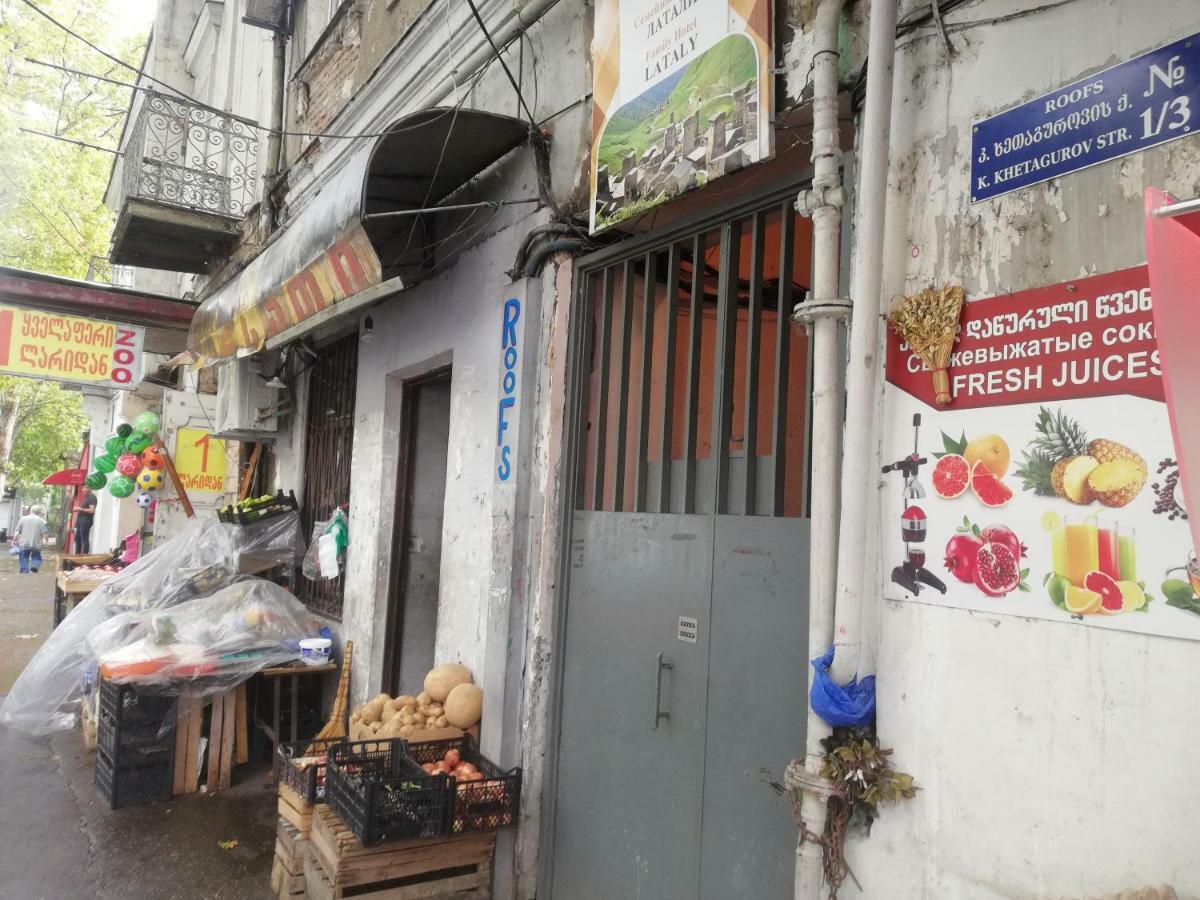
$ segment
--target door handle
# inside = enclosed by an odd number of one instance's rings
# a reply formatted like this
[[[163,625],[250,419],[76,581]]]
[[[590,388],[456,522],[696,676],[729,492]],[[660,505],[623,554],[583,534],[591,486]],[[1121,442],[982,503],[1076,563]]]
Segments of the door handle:
[[[664,669],[673,669],[673,663],[664,660],[664,655],[661,651],[657,656],[656,671],[656,692],[654,730],[658,729],[659,722],[663,719],[670,719],[670,713],[669,709],[663,709],[661,704],[662,696],[662,674]]]

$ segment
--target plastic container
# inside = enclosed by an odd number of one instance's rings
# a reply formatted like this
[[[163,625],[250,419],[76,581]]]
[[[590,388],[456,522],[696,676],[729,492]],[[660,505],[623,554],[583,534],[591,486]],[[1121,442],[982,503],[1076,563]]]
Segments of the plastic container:
[[[471,763],[485,776],[482,781],[460,782],[452,776],[448,776],[445,833],[452,834],[465,832],[484,831],[513,826],[518,822],[522,773],[520,767],[505,771],[480,754],[473,738],[469,734],[458,738],[406,742],[406,749],[409,756],[418,766],[441,761],[449,750],[458,750],[463,761]]]
[[[175,708],[175,698],[167,696],[161,696],[140,692],[131,685],[115,683],[106,679],[100,679],[100,711],[108,713],[121,722],[152,719],[157,723],[163,721],[169,713],[173,713]]]
[[[164,761],[152,765],[126,766],[116,763],[99,748],[95,758],[94,782],[112,810],[120,808],[170,800],[172,795],[173,754]]]
[[[101,710],[97,727],[98,748],[120,767],[169,763],[173,753],[175,730],[175,714],[173,708],[168,717],[161,720],[151,719],[135,719],[122,722],[118,720],[107,710]]]
[[[332,640],[328,638],[308,638],[298,641],[301,654],[301,660],[304,664],[312,666],[319,666],[327,664],[330,660],[332,649]]]
[[[281,490],[266,500],[256,500],[243,506],[231,505],[218,509],[218,518],[221,522],[246,526],[269,520],[297,510],[298,506],[294,493],[290,491],[285,495]]]
[[[331,749],[345,742],[345,738],[332,738],[279,744],[276,753],[276,779],[278,784],[285,784],[307,803],[312,804],[325,802],[328,756]]]
[[[328,757],[326,781],[326,802],[365,847],[386,841],[435,837],[444,833],[449,780],[444,775],[428,775],[406,755],[403,740],[342,743],[331,748]]]

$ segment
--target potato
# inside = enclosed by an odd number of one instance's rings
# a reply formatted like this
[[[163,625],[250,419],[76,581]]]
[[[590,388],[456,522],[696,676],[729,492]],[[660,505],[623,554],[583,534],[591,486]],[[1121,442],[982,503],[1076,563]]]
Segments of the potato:
[[[422,706],[427,705],[432,702],[432,699],[428,693],[423,690],[416,698],[418,706]]]
[[[415,729],[412,725],[404,725],[399,729],[400,737],[408,737],[413,734]]]
[[[412,725],[416,721],[414,714],[410,713],[402,713],[400,714],[402,725]]]
[[[436,718],[444,713],[444,705],[440,703],[431,703],[426,707],[425,714],[429,717]]]
[[[372,721],[368,726],[370,730],[373,734],[378,733],[381,727],[381,723],[377,721]]]
[[[388,702],[392,698],[386,693],[380,693],[374,698],[372,702],[379,701],[381,705]]]
[[[397,697],[396,699],[399,705],[404,706],[412,706],[415,708],[418,704],[418,699],[414,696],[405,694]]]
[[[389,699],[384,705],[386,709],[392,712],[398,711],[400,709],[401,705],[397,699]]]
[[[413,715],[413,717],[416,723],[423,724],[426,722],[427,718],[423,713],[419,712]]]
[[[401,707],[400,711],[407,714],[411,714],[416,713],[418,709],[417,704],[413,703],[411,704],[406,704]]]
[[[362,721],[369,723],[378,722],[381,718],[384,704],[375,700],[367,704],[361,717]]]
[[[445,715],[441,715],[436,719],[434,723],[436,727],[443,728],[449,726]]]

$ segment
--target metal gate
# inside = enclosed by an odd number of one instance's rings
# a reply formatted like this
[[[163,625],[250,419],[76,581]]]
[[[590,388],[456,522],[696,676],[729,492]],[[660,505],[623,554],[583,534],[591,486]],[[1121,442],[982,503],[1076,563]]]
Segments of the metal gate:
[[[579,271],[572,438],[577,466],[560,659],[561,683],[547,881],[554,898],[770,898],[791,896],[796,833],[782,779],[783,765],[804,749],[807,626],[807,503],[809,368],[806,335],[788,321],[791,310],[804,296],[810,270],[810,224],[793,213],[794,185],[787,190],[630,250],[620,246],[584,261]]]
[[[328,518],[336,507],[349,502],[356,388],[358,335],[354,333],[320,348],[318,360],[309,371],[308,398],[303,426],[305,435],[305,464],[301,515],[305,539],[309,540],[314,523]],[[312,581],[303,577],[298,578],[298,597],[315,611],[340,621],[342,611],[344,572],[338,578]]]

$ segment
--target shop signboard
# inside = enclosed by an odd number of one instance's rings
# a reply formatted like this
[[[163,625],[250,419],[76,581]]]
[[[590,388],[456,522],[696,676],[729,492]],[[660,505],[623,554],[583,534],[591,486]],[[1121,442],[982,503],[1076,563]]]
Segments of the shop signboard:
[[[19,307],[0,306],[0,373],[60,381],[76,384],[134,390],[140,378],[144,330],[141,326],[126,325]]]
[[[1195,133],[1200,120],[1200,32],[1101,71],[973,124],[971,198],[978,202]]]
[[[1200,571],[1191,582],[1187,573],[1191,541],[1165,400],[1147,269],[1143,266],[966,304],[950,365],[951,405],[935,407],[931,374],[890,328],[888,345],[881,542],[885,597],[988,613],[1046,619],[1101,628],[1200,639]]]
[[[593,48],[593,143],[591,155],[591,231],[599,231],[708,181],[770,157],[772,150],[773,75],[772,21],[774,7],[765,0],[597,0]]]
[[[188,494],[220,493],[224,491],[228,464],[225,441],[213,437],[209,431],[191,427],[181,427],[176,430],[175,448],[173,460],[179,478]]]

